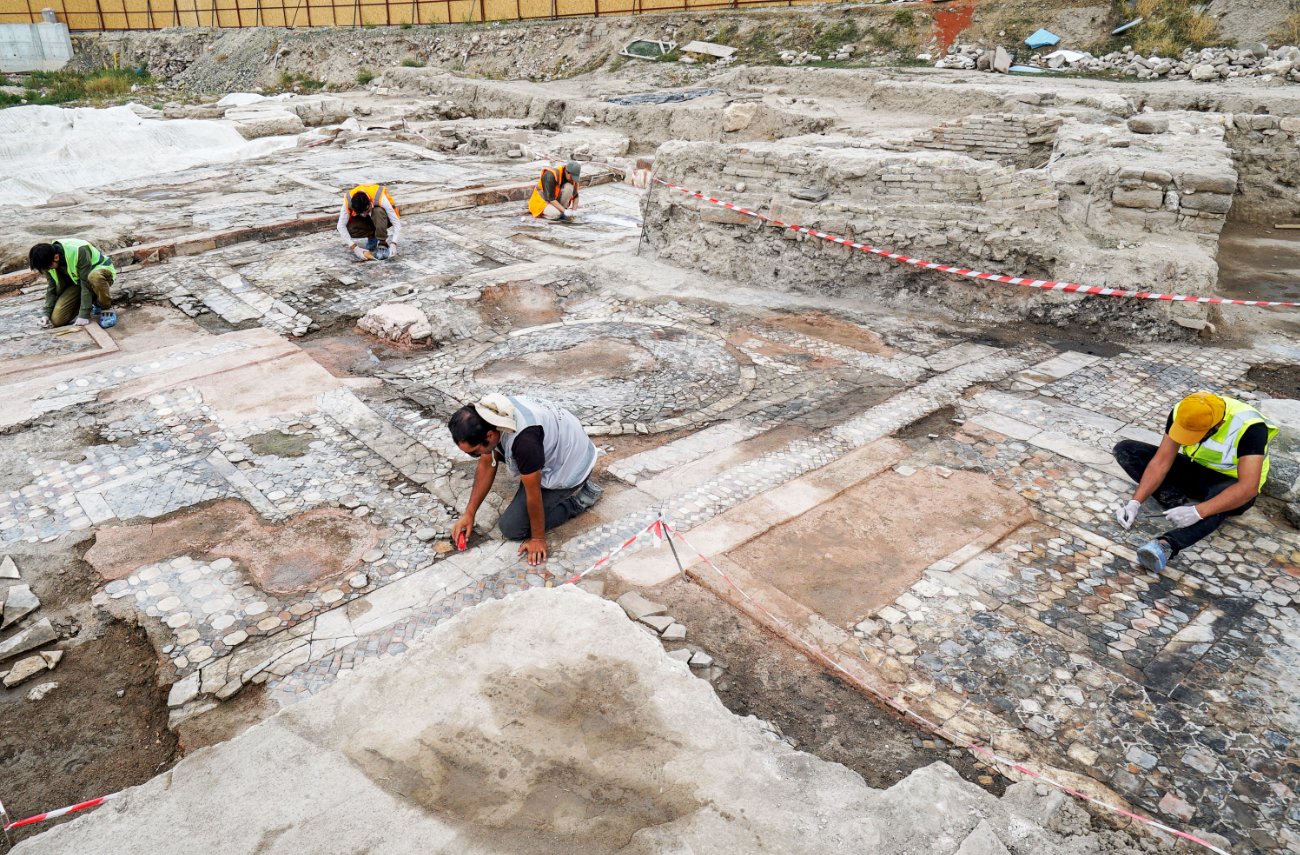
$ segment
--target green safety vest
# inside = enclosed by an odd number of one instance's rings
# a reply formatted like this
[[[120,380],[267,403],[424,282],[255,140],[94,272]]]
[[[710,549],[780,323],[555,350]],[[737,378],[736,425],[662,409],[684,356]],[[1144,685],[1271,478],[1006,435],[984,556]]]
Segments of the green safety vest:
[[[61,249],[67,271],[68,277],[73,284],[79,285],[77,269],[77,261],[82,247],[89,247],[91,251],[92,269],[102,267],[112,268],[112,262],[95,247],[88,242],[76,239],[65,239],[57,241],[53,241],[53,245]]]
[[[1194,462],[1232,478],[1238,478],[1238,460],[1237,447],[1242,431],[1255,424],[1262,423],[1267,425],[1269,446],[1280,430],[1248,404],[1222,395],[1226,405],[1223,422],[1211,436],[1197,445],[1181,447],[1181,451]],[[1261,490],[1269,475],[1270,463],[1266,452],[1259,485]]]

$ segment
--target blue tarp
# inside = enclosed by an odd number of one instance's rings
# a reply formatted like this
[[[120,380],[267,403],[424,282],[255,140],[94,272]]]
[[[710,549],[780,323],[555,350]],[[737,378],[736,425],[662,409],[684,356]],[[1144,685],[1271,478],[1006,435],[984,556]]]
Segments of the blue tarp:
[[[1034,49],[1046,46],[1051,46],[1055,45],[1060,41],[1059,37],[1044,29],[1040,29],[1025,40],[1025,44]]]

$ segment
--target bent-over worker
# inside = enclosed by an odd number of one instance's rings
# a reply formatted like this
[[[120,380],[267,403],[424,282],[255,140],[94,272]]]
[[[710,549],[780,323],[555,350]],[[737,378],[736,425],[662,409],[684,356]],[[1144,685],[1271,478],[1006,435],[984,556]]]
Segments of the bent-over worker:
[[[29,250],[29,265],[32,270],[46,274],[47,284],[41,327],[62,326],[72,323],[81,326],[89,325],[93,308],[104,310],[111,306],[110,288],[115,279],[115,271],[110,260],[96,248],[84,240],[63,239],[49,243],[36,244]]]
[[[551,220],[569,220],[578,207],[581,165],[578,161],[572,160],[563,166],[544,169],[530,198],[529,210],[533,217],[544,217]]]
[[[397,244],[401,231],[401,217],[385,187],[376,185],[358,185],[346,196],[337,225],[337,231],[349,245],[355,255],[362,260],[383,260],[397,255]]]
[[[465,512],[451,529],[452,543],[472,532],[475,514],[488,494],[495,479],[498,462],[505,462],[508,472],[520,478],[520,486],[509,506],[499,516],[499,527],[505,539],[525,541],[518,554],[527,553],[529,564],[534,566],[547,560],[546,533],[593,506],[604,491],[589,479],[598,453],[576,416],[550,401],[522,396],[491,394],[475,405],[460,408],[447,423],[457,447],[480,460]]]
[[[1142,502],[1152,495],[1166,510],[1164,515],[1175,528],[1137,550],[1138,562],[1149,571],[1160,572],[1175,555],[1214,532],[1227,517],[1239,515],[1251,508],[1269,473],[1268,447],[1279,430],[1245,402],[1206,392],[1199,392],[1186,396],[1168,416],[1165,435],[1159,446],[1127,439],[1116,444],[1113,454],[1121,467],[1138,485],[1132,499],[1116,512],[1116,520],[1127,530],[1137,517]]]

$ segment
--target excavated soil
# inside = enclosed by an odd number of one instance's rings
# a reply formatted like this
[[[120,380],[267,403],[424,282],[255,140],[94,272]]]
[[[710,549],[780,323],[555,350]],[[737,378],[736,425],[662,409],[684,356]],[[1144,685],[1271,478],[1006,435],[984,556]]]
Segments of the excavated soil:
[[[667,606],[670,614],[688,628],[687,646],[705,650],[727,669],[714,685],[724,705],[738,715],[753,715],[777,725],[796,747],[828,761],[838,762],[859,773],[870,787],[887,788],[915,770],[940,760],[952,766],[962,777],[1001,797],[1010,782],[943,740],[923,734],[890,711],[882,710],[857,690],[835,678],[741,612],[693,583],[678,582],[646,594]],[[623,588],[608,582],[605,597],[621,595]]]
[[[0,689],[0,765],[3,769],[3,801],[12,821],[112,793],[142,783],[171,766],[180,757],[177,736],[167,729],[168,713],[164,696],[157,684],[157,659],[143,629],[118,621],[108,622],[99,638],[69,648],[57,668],[12,689]],[[75,815],[12,831],[18,841],[47,829],[55,822],[71,820]],[[46,681],[59,684],[39,701],[26,700],[28,692]]]

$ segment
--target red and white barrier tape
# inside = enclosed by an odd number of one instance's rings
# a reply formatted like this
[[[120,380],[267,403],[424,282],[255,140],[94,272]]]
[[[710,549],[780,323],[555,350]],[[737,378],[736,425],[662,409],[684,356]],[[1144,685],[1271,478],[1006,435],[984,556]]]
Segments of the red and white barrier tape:
[[[815,645],[802,641],[823,662],[856,686],[879,698],[886,704],[900,713],[922,724],[932,732],[940,734],[955,744],[961,745],[989,758],[999,764],[1016,770],[1035,779],[1055,787],[1068,794],[1126,817],[1154,827],[1176,836],[1204,846],[1218,855],[1230,855],[1226,851],[1199,837],[1176,829],[1157,821],[1111,805],[1069,787],[993,752],[945,729],[939,724],[923,717],[899,703],[882,691],[860,679]],[[724,573],[706,556],[687,541],[681,533],[666,522],[661,526],[670,536],[674,536],[693,552],[739,594],[791,636],[797,635],[792,628],[762,605]]]
[[[633,543],[643,534],[650,532],[656,541],[656,545],[663,540],[667,526],[662,520],[657,519],[633,535],[616,548],[589,567],[561,584],[571,584],[613,559],[614,557]]]
[[[1202,303],[1261,306],[1300,306],[1294,302],[1260,301],[1164,294],[1081,285],[1073,283],[1030,279],[986,273],[914,258],[873,247],[813,229],[785,223],[730,203],[715,199],[653,177],[654,182],[710,203],[745,214],[775,225],[890,259],[926,269],[936,270],[970,278],[1049,290],[1087,294],[1145,299]]]
[[[7,831],[12,829],[59,817],[68,814],[97,806],[120,795],[120,792],[90,800],[66,807],[33,816],[4,826],[2,830]]]

